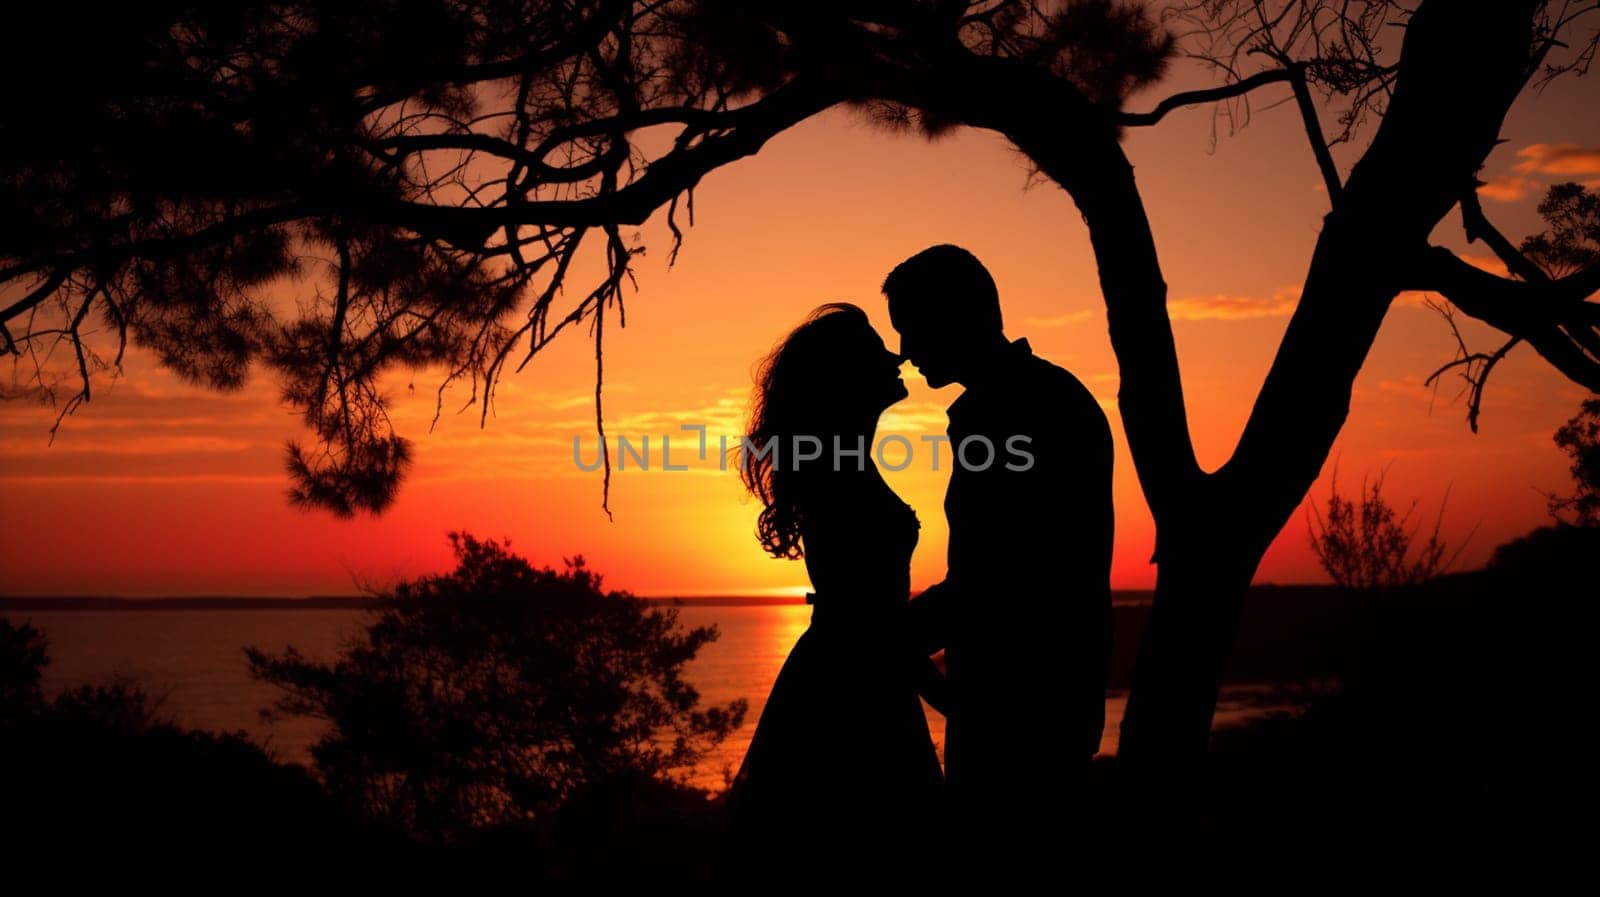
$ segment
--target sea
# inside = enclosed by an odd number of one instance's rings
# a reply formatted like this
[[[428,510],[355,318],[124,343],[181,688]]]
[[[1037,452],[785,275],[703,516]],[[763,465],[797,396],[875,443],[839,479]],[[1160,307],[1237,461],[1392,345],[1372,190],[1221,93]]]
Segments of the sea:
[[[250,678],[243,648],[252,645],[273,654],[291,645],[310,658],[333,659],[344,641],[359,631],[365,613],[358,609],[161,609],[8,610],[1,613],[15,623],[30,622],[48,636],[50,660],[42,682],[47,695],[114,677],[130,677],[159,701],[160,715],[186,727],[224,731],[241,730],[282,762],[310,763],[310,747],[326,732],[324,721],[306,718],[265,719],[263,712],[281,695],[276,687]],[[742,698],[750,703],[744,724],[688,774],[691,782],[719,791],[739,766],[772,685],[787,654],[809,623],[811,608],[805,605],[700,606],[678,605],[679,621],[686,626],[716,625],[720,635],[687,667],[686,678],[700,691],[704,704],[716,705]],[[1216,720],[1222,726],[1284,708],[1274,704],[1270,685],[1233,684],[1224,689]],[[1125,693],[1109,693],[1101,753],[1114,754],[1126,699]],[[928,708],[929,727],[942,754],[944,719]]]

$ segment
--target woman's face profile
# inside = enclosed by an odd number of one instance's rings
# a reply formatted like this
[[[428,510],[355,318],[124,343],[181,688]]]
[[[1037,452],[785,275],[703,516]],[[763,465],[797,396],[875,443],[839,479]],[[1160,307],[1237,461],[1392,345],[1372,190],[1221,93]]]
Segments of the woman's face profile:
[[[888,349],[882,337],[869,325],[864,324],[857,328],[853,328],[846,345],[841,347],[840,357],[848,366],[841,388],[857,391],[862,400],[871,403],[871,410],[876,413],[905,398],[909,394],[900,372],[904,359]]]

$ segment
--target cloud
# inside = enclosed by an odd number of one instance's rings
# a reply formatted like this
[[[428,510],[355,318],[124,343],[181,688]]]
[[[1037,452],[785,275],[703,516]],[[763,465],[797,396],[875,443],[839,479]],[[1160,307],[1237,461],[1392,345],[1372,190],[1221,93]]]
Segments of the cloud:
[[[1025,319],[1024,323],[1031,328],[1046,328],[1063,327],[1082,323],[1094,317],[1095,312],[1090,309],[1085,309],[1060,315],[1043,317],[1030,317]]]
[[[1561,175],[1600,174],[1600,146],[1582,146],[1570,143],[1552,144],[1534,143],[1516,152],[1520,161],[1513,168],[1519,174],[1540,173],[1550,175]]]
[[[726,395],[712,399],[694,407],[637,411],[621,415],[613,419],[608,418],[607,429],[616,428],[618,432],[646,433],[651,432],[694,435],[691,431],[682,430],[683,426],[705,426],[712,435],[719,431],[734,433],[743,432],[748,401],[746,396]],[[584,427],[592,427],[592,421],[587,421]]]
[[[1395,379],[1386,379],[1379,381],[1377,387],[1380,392],[1413,399],[1431,400],[1434,392],[1433,388],[1426,383],[1424,378],[1420,376],[1408,376]]]
[[[1169,301],[1167,305],[1169,315],[1172,320],[1196,321],[1201,320],[1239,320],[1286,316],[1292,313],[1298,302],[1299,287],[1282,287],[1267,298],[1222,294],[1205,297],[1190,297]]]
[[[551,411],[562,411],[593,406],[595,399],[594,394],[590,393],[559,398],[553,398],[543,401],[543,409]]]
[[[1478,196],[1500,202],[1512,202],[1525,198],[1537,185],[1532,178],[1512,175],[1500,175],[1477,187]]]
[[[1550,144],[1536,142],[1517,151],[1517,161],[1512,168],[1512,173],[1497,175],[1478,187],[1477,192],[1483,198],[1499,202],[1515,202],[1542,190],[1541,180],[1535,177],[1571,179],[1575,176],[1590,175],[1579,180],[1587,187],[1600,187],[1600,160],[1600,146],[1586,146],[1570,143]]]
[[[253,441],[201,435],[185,436],[147,435],[112,439],[89,439],[61,438],[53,444],[44,439],[22,438],[0,438],[0,457],[76,454],[105,455],[151,455],[168,456],[178,454],[212,454],[248,451],[257,445]]]
[[[948,422],[946,407],[934,403],[905,401],[892,406],[884,414],[880,422],[880,433],[939,433],[944,431]]]
[[[281,488],[285,481],[283,474],[261,475],[218,473],[158,474],[83,473],[52,473],[33,475],[13,475],[0,473],[0,481],[10,486],[26,485],[56,487],[67,484],[98,486],[127,486],[200,484],[251,485]]]

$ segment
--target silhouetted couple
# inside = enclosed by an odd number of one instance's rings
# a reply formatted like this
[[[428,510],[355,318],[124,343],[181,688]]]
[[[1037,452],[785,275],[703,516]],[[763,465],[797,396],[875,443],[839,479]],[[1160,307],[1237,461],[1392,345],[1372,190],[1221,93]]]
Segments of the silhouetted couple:
[[[951,851],[1037,850],[1072,829],[1085,810],[1079,788],[1101,738],[1110,637],[1109,573],[1113,530],[1111,434],[1105,415],[1087,389],[1070,373],[1033,354],[1027,341],[1005,337],[996,285],[987,270],[966,249],[940,244],[913,256],[892,271],[882,285],[902,354],[889,351],[860,308],[845,303],[822,306],[780,343],[762,367],[740,467],[746,484],[764,505],[757,528],[763,547],[775,557],[803,558],[814,589],[812,620],[782,666],[729,795],[735,829],[750,844],[808,863],[843,858],[938,866],[926,847],[943,842]],[[905,437],[884,450],[900,459],[907,445],[936,450],[950,477],[944,505],[949,525],[948,576],[909,602],[909,565],[920,531],[916,514],[888,486],[874,463],[880,415],[908,394],[898,370],[909,359],[934,389],[958,382],[966,389],[948,409],[948,443]],[[943,775],[918,694],[947,716]],[[943,674],[929,657],[943,650]]]

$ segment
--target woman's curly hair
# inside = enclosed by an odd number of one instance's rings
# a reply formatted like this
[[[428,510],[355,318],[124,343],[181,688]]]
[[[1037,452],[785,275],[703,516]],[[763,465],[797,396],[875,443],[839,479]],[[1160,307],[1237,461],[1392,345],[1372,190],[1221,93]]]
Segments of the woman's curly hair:
[[[782,462],[785,454],[793,449],[795,435],[823,436],[837,431],[842,396],[849,394],[838,356],[840,345],[850,343],[851,331],[872,330],[868,317],[859,307],[848,303],[831,303],[818,307],[769,354],[758,370],[751,414],[743,444],[735,450],[742,483],[765,505],[756,525],[762,548],[775,557],[796,559],[804,555],[800,544],[802,471]]]

